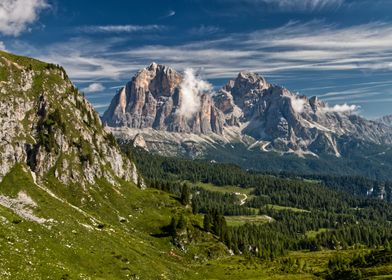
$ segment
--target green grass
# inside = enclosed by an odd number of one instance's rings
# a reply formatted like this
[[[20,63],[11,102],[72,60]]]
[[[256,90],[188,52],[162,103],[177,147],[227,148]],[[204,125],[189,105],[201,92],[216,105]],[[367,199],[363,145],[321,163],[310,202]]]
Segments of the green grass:
[[[330,230],[326,228],[322,228],[317,231],[310,231],[306,232],[306,237],[309,238],[316,238],[317,235],[328,231]]]
[[[48,64],[46,63],[32,58],[21,56],[16,55],[2,51],[0,51],[0,57],[4,57],[6,59],[16,63],[21,66],[26,67],[30,67],[30,65],[35,70],[44,70],[45,68]]]
[[[267,204],[265,208],[267,208],[278,211],[287,211],[287,210],[295,212],[310,212],[310,211],[303,209],[296,208],[292,207],[283,206],[270,204]]]
[[[195,184],[193,185],[195,185],[209,191],[219,192],[224,193],[240,193],[250,195],[254,189],[255,188],[242,188],[234,186],[216,186],[212,184],[208,183],[203,183],[199,182]]]
[[[247,223],[256,224],[262,224],[267,223],[271,221],[271,219],[264,215],[253,215],[251,216],[225,216],[226,221],[228,226],[239,226],[243,225]]]

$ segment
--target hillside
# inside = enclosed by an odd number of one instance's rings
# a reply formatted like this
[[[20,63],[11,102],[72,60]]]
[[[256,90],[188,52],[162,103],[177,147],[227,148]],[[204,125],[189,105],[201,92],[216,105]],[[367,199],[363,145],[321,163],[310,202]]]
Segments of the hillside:
[[[158,278],[185,278],[191,269],[186,267],[186,256],[180,257],[168,238],[157,238],[152,235],[161,233],[161,228],[169,224],[171,217],[186,211],[180,204],[166,194],[151,190],[143,190],[145,183],[138,173],[134,164],[122,154],[112,136],[104,130],[97,113],[73,85],[61,67],[22,57],[0,52],[0,119],[1,135],[0,148],[1,152],[0,167],[0,256],[1,262],[0,279],[43,279],[47,277],[51,279],[139,279],[140,275],[147,279]],[[217,254],[225,254],[225,249],[207,236],[204,242],[216,247]],[[203,240],[203,232],[194,230],[196,236],[198,231]],[[189,229],[194,228],[190,219]],[[178,258],[185,259],[178,263]]]

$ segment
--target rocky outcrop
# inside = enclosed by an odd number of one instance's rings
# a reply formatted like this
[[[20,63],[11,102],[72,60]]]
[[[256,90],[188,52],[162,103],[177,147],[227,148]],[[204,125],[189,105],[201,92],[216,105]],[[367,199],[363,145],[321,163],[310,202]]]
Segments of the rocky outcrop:
[[[65,185],[74,183],[86,186],[95,184],[97,179],[105,179],[112,184],[116,184],[119,178],[126,180],[137,182],[137,171],[133,163],[122,155],[112,135],[103,128],[100,118],[93,108],[75,88],[61,67],[26,58],[21,58],[0,51],[0,66],[2,75],[0,82],[0,180],[10,171],[15,164],[22,164],[31,170],[38,181],[42,182],[49,176],[53,176]]]
[[[215,144],[240,142],[246,145],[251,149],[260,148],[264,151],[277,151],[285,153],[309,154],[314,155],[328,154],[337,156],[341,156],[341,137],[368,143],[391,145],[392,141],[392,128],[385,122],[369,121],[352,112],[355,108],[351,106],[330,107],[316,97],[309,98],[305,96],[297,95],[282,87],[268,83],[262,76],[251,72],[240,72],[236,78],[230,81],[217,92],[207,92],[197,95],[200,103],[198,110],[190,119],[182,116],[179,109],[184,101],[186,92],[182,92],[183,75],[168,67],[153,63],[148,67],[140,71],[127,86],[120,90],[103,116],[103,122],[110,127],[118,128],[114,131],[120,139],[127,133],[133,135],[142,132],[144,139],[148,139],[146,146],[154,150],[150,143],[162,140],[154,141],[154,137],[160,132],[192,133],[203,139],[207,137],[216,140]],[[184,141],[173,141],[180,147],[185,146]],[[129,128],[119,133],[120,128]],[[151,135],[147,135],[149,131],[156,131]],[[136,133],[129,131],[136,128]]]

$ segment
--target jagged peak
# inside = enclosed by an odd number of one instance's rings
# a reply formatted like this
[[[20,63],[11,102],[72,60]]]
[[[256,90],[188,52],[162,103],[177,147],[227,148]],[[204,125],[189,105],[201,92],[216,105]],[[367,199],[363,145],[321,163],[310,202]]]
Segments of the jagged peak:
[[[246,71],[240,71],[237,77],[237,79],[246,79],[252,81],[256,81],[263,78],[259,75],[260,74],[253,72],[244,70]]]
[[[161,73],[166,73],[164,74],[173,73],[177,73],[177,71],[173,68],[169,66],[163,64],[155,63],[157,62],[153,62],[147,67],[143,69],[146,70],[150,72]]]
[[[269,85],[265,79],[265,78],[260,75],[257,73],[249,71],[241,71],[237,76],[237,77],[234,82],[237,85],[241,85],[247,87],[252,86],[250,87],[255,87],[259,89],[264,89],[268,87]]]

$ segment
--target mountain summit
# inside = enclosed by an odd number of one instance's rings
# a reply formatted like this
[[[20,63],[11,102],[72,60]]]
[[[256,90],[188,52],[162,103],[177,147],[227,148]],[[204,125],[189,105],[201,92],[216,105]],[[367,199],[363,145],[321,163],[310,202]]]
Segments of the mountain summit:
[[[150,66],[138,72],[126,86],[119,91],[112,101],[110,107],[103,115],[103,119],[106,124],[113,127],[119,127],[123,126],[136,129],[151,128],[158,130],[176,132],[203,133],[203,134],[214,133],[222,134],[223,123],[220,117],[219,112],[213,104],[211,93],[201,93],[197,100],[188,100],[188,98],[180,93],[185,91],[186,83],[190,83],[189,87],[193,86],[192,81],[185,81],[185,77],[170,67],[152,63]],[[188,117],[188,111],[183,113],[181,112],[186,105],[193,102],[197,103],[199,110]]]
[[[332,108],[315,96],[310,98],[292,93],[288,89],[269,83],[259,74],[246,71],[240,72],[236,78],[230,81],[217,92],[213,92],[212,87],[189,70],[182,74],[169,67],[153,63],[148,67],[139,71],[125,87],[121,89],[113,99],[110,106],[103,116],[103,122],[111,128],[118,137],[129,139],[138,135],[138,140],[142,135],[149,149],[165,152],[165,148],[158,142],[172,142],[177,152],[192,142],[201,149],[206,144],[215,146],[224,143],[242,143],[251,150],[272,151],[302,155],[308,154],[317,156],[324,154],[340,157],[342,149],[347,139],[380,145],[392,143],[392,129],[383,123],[364,119],[355,113],[356,107],[347,105],[337,105]],[[161,133],[166,133],[164,138]],[[183,133],[182,137],[177,133]]]

